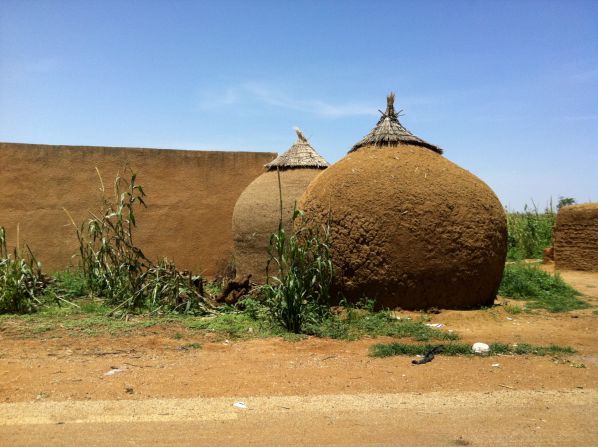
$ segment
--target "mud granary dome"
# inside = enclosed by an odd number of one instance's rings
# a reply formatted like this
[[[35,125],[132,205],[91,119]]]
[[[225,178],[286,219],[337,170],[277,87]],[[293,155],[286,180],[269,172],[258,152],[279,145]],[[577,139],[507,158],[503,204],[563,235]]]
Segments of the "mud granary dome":
[[[394,94],[388,97],[387,108],[374,130],[352,148],[349,154],[325,171],[311,183],[300,203],[307,219],[319,224],[331,219],[331,247],[336,277],[334,289],[352,301],[366,297],[375,299],[380,306],[409,309],[442,308],[466,308],[492,304],[501,280],[506,254],[506,217],[501,204],[491,189],[480,179],[443,157],[441,149],[412,134],[402,126],[394,109]]]
[[[234,255],[237,277],[252,274],[252,280],[259,283],[264,282],[266,278],[266,268],[269,257],[268,248],[271,234],[277,231],[280,219],[280,199],[278,178],[280,174],[280,189],[282,193],[282,218],[286,231],[293,229],[291,220],[295,203],[305,191],[310,182],[324,169],[328,168],[328,163],[316,152],[299,129],[295,129],[298,139],[287,151],[265,166],[266,172],[255,179],[242,193],[236,203],[233,214]]]
[[[556,268],[563,270],[575,270],[598,271],[598,203],[588,203],[563,207],[558,211],[554,233],[554,253]]]

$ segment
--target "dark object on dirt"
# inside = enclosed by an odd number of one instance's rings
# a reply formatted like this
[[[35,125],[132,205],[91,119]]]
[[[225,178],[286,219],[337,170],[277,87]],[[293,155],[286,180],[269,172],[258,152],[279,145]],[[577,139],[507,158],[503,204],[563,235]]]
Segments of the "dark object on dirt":
[[[462,438],[464,437],[460,436],[459,438],[455,440],[455,445],[464,446],[470,445],[470,442]]]
[[[556,225],[554,231],[554,256],[556,268],[560,270],[598,271],[598,203],[588,203],[584,204],[565,206],[559,209],[556,220]]]
[[[241,281],[233,280],[229,281],[226,285],[222,292],[215,300],[219,303],[234,304],[238,302],[240,298],[249,293],[252,287],[250,280],[252,276],[251,274],[247,274]]]
[[[440,345],[433,348],[425,354],[425,356],[420,360],[414,360],[413,359],[412,364],[418,365],[419,364],[423,364],[431,362],[434,358],[435,354],[440,354],[438,353],[444,352],[444,345]]]
[[[193,275],[192,272],[186,270],[180,272],[182,277],[185,278],[189,278],[191,283],[195,288],[199,294],[199,295],[204,296],[204,281],[202,277],[197,275]]]
[[[548,247],[543,250],[543,264],[547,264],[551,262],[554,262],[554,247]]]
[[[462,309],[492,305],[501,280],[507,249],[507,235],[506,216],[502,205],[492,190],[481,180],[428,147],[398,137],[385,140],[371,140],[377,143],[361,146],[319,174],[309,185],[298,206],[304,212],[306,223],[320,226],[330,222],[330,248],[335,274],[333,297],[341,293],[349,302],[357,302],[364,296],[374,299],[378,307],[420,310],[435,307],[446,309]],[[386,114],[394,113],[390,105]]]
[[[426,309],[426,313],[431,314],[440,314],[441,312],[441,310],[436,307],[433,307]]]

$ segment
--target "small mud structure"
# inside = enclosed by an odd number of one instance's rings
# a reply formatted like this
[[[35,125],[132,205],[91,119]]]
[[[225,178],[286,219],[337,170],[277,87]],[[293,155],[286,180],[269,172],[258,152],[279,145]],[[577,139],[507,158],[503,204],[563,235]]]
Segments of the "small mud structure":
[[[554,258],[557,269],[566,270],[598,271],[598,202],[561,207],[557,215],[556,224],[554,232]]]
[[[267,263],[269,259],[268,248],[271,234],[277,231],[281,216],[281,194],[282,196],[282,221],[286,231],[290,231],[292,227],[291,219],[296,202],[305,191],[310,182],[324,169],[328,167],[328,163],[315,151],[301,131],[296,129],[298,138],[290,149],[265,166],[266,172],[254,180],[242,193],[236,203],[233,214],[234,253],[237,278],[252,274],[252,282],[265,283]]]
[[[443,157],[441,149],[413,135],[401,125],[394,110],[394,95],[390,94],[387,109],[374,130],[356,145],[349,154],[325,171],[311,183],[300,204],[308,219],[321,224],[331,219],[331,247],[336,277],[335,290],[352,301],[367,297],[375,299],[378,305],[408,309],[443,308],[466,308],[493,304],[502,275],[506,253],[506,218],[503,208],[493,191],[480,179]]]

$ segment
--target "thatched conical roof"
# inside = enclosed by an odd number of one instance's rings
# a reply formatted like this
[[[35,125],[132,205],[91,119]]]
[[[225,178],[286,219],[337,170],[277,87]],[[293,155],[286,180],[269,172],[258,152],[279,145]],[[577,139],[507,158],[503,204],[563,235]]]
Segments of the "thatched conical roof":
[[[394,101],[395,97],[394,93],[390,93],[387,98],[387,107],[385,113],[383,113],[375,128],[361,140],[353,146],[349,153],[365,146],[394,146],[406,144],[424,147],[442,155],[442,149],[425,141],[409,132],[399,121],[398,116],[394,109]]]
[[[308,168],[323,169],[328,167],[329,163],[314,150],[300,129],[295,128],[298,138],[296,142],[285,152],[269,163],[265,165],[267,171]]]

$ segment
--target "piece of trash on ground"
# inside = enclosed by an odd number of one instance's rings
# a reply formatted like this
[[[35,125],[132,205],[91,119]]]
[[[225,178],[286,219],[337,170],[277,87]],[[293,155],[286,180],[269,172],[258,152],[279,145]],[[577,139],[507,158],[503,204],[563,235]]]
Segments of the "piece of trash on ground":
[[[424,355],[423,359],[419,360],[412,360],[412,364],[416,365],[428,363],[432,361],[433,360],[435,355],[444,351],[444,345],[440,345],[433,348]]]
[[[445,324],[439,323],[426,323],[426,327],[427,326],[435,328],[440,328],[445,327]]]
[[[509,317],[506,317],[507,320],[512,321],[513,321],[513,318]]]
[[[483,354],[488,353],[490,349],[489,345],[485,344],[486,343],[476,342],[478,343],[474,343],[472,347],[472,351],[477,354]]]
[[[494,367],[500,367],[500,364],[499,363],[495,363],[490,366]]]
[[[119,368],[111,367],[113,368],[105,373],[104,372],[104,376],[109,376],[114,375],[123,371],[124,371],[123,369]]]
[[[238,401],[233,404],[234,407],[241,409],[246,409],[248,408],[247,405],[243,402],[242,401]]]

